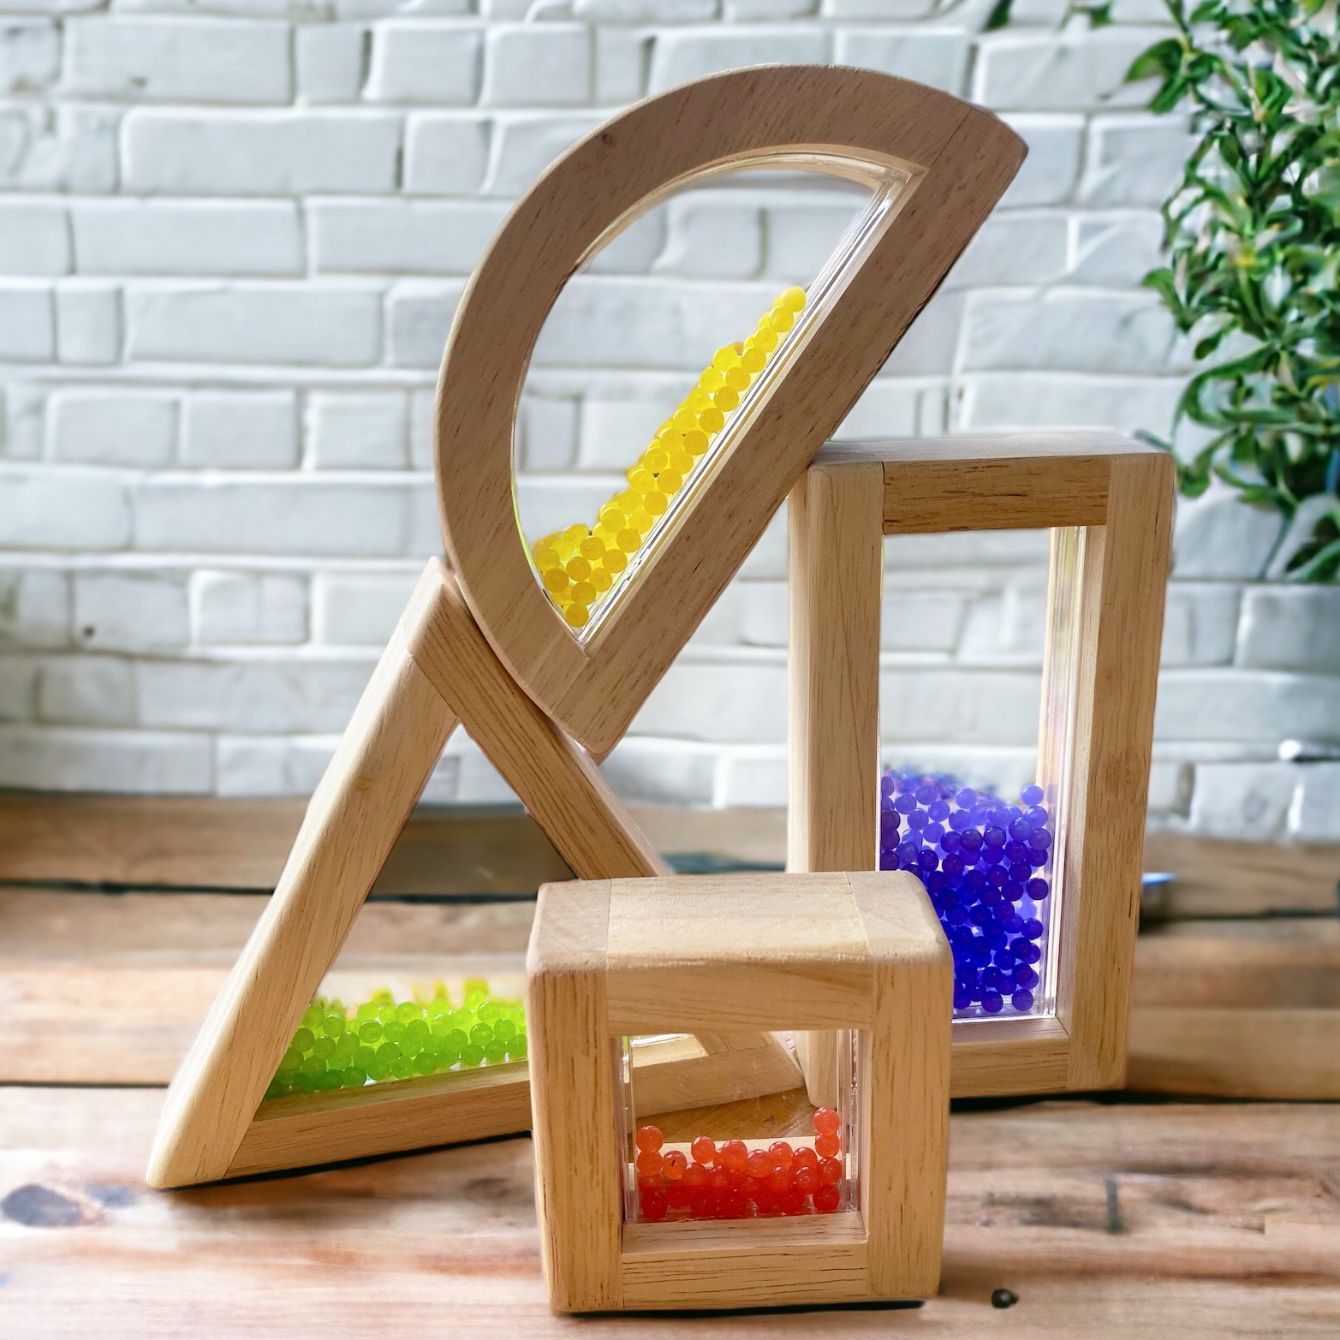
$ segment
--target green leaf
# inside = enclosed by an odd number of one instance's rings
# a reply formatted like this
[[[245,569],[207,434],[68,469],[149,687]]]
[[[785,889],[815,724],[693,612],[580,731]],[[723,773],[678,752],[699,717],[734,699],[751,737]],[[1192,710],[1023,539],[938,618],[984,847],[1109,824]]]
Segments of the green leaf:
[[[1134,82],[1157,76],[1166,77],[1181,67],[1185,47],[1179,39],[1168,38],[1154,44],[1136,57],[1126,72],[1124,82]]]
[[[1013,0],[996,0],[983,25],[983,32],[997,31],[1010,23]]]

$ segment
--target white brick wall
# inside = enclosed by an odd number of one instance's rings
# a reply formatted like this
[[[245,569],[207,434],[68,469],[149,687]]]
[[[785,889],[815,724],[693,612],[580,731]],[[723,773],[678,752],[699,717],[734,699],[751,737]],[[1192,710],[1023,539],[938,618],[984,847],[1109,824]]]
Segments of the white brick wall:
[[[1014,27],[982,36],[987,0],[440,0],[413,6],[363,0],[322,7],[258,0],[0,0],[0,676],[0,785],[255,794],[309,792],[438,532],[431,480],[431,391],[452,315],[470,271],[513,200],[557,154],[619,106],[684,79],[745,62],[835,60],[889,71],[987,102],[1028,140],[1031,155],[1004,202],[843,429],[866,436],[1090,426],[1165,430],[1187,356],[1139,277],[1157,261],[1158,209],[1189,143],[1179,120],[1151,116],[1119,81],[1128,60],[1159,32],[1159,0],[1120,2],[1113,28],[1056,35],[1051,0],[1018,0]],[[601,501],[637,443],[680,395],[686,371],[784,284],[811,278],[853,211],[844,191],[742,181],[684,195],[630,229],[566,295],[540,344],[520,415],[518,500],[529,525],[561,525]],[[1151,807],[1161,821],[1215,832],[1340,838],[1340,592],[1287,590],[1261,582],[1276,530],[1274,520],[1214,495],[1180,516]],[[1043,610],[1041,536],[1003,534],[909,538],[890,548],[883,632],[883,710],[888,757],[1017,786],[1029,776]],[[657,802],[782,804],[785,798],[785,530],[775,524],[606,766],[621,793]],[[468,739],[450,748],[428,789],[434,800],[501,798],[506,790]]]

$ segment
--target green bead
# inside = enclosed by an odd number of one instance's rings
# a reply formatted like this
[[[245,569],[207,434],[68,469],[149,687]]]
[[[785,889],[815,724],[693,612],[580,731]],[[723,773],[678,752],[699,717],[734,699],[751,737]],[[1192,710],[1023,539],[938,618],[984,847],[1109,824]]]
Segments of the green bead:
[[[391,1040],[382,1044],[377,1050],[378,1060],[384,1063],[389,1067],[399,1060],[402,1054],[398,1045]]]
[[[414,1067],[415,1073],[422,1076],[430,1074],[437,1068],[435,1058],[429,1053],[424,1052],[414,1059]]]
[[[361,1025],[358,1031],[358,1037],[362,1043],[374,1043],[381,1040],[383,1034],[382,1025],[369,1019]]]
[[[420,1017],[419,1007],[411,1002],[403,1002],[395,1007],[395,1016],[397,1020],[404,1024]]]
[[[302,1017],[302,1023],[305,1028],[311,1030],[316,1030],[320,1028],[325,1013],[319,1005],[313,1004],[306,1009]]]
[[[346,1031],[348,1022],[344,1014],[330,1013],[325,1016],[324,1026],[326,1034],[333,1038],[340,1038]]]
[[[514,1059],[519,1059],[524,1058],[527,1054],[527,1035],[523,1032],[519,1032],[514,1040],[509,1044],[508,1049],[509,1055]]]
[[[399,1044],[403,1054],[408,1057],[414,1057],[420,1055],[424,1049],[424,1043],[416,1037],[407,1035]]]
[[[506,1059],[507,1047],[505,1043],[495,1039],[484,1048],[484,1056],[487,1061],[494,1064],[502,1062]]]
[[[295,1033],[291,1043],[291,1047],[301,1053],[309,1052],[312,1048],[316,1037],[308,1027],[300,1027]]]
[[[328,1059],[335,1052],[335,1044],[332,1039],[324,1036],[316,1039],[312,1048],[312,1054],[323,1060]]]
[[[405,1038],[405,1025],[397,1020],[393,1019],[383,1025],[383,1035],[389,1042],[399,1043]]]
[[[484,1058],[483,1047],[471,1041],[462,1051],[461,1058],[461,1065],[468,1067],[477,1067]]]
[[[478,1010],[478,1017],[481,1022],[492,1024],[502,1016],[502,1009],[498,1002],[493,1000],[488,1000],[481,1004]]]
[[[391,1072],[394,1077],[398,1079],[407,1079],[413,1076],[413,1064],[408,1058],[403,1057],[392,1064]]]
[[[493,1040],[493,1031],[487,1023],[479,1023],[472,1028],[469,1035],[469,1041],[481,1047],[485,1047]]]
[[[511,1018],[503,1018],[493,1025],[493,1037],[497,1041],[506,1043],[516,1036],[517,1030],[516,1025]]]
[[[421,1044],[427,1041],[430,1035],[430,1031],[426,1022],[421,1018],[417,1018],[406,1024],[406,1036],[415,1040]]]

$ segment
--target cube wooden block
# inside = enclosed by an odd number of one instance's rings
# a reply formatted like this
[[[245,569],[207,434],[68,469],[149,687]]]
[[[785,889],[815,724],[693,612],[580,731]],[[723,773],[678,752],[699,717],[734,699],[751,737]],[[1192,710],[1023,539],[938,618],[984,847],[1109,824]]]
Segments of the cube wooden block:
[[[747,875],[586,881],[542,887],[527,962],[532,1112],[542,1252],[552,1306],[562,1312],[834,1303],[926,1297],[938,1288],[944,1211],[952,976],[950,950],[923,889],[908,873]],[[664,1032],[721,1033],[755,1030],[856,1030],[856,1191],[853,1208],[833,1214],[630,1223],[624,1213],[623,1173],[627,1154],[620,1039]]]

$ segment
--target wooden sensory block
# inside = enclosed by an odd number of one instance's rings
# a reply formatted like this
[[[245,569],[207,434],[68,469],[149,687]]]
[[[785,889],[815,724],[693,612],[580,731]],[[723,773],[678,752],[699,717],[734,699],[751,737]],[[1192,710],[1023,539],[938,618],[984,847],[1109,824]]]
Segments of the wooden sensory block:
[[[560,1312],[862,1302],[926,1297],[938,1289],[946,1185],[951,959],[942,930],[919,882],[904,872],[779,876],[777,874],[575,882],[542,887],[527,955],[533,1125],[542,1254],[552,1306]],[[805,1185],[793,1169],[791,1148],[755,1171],[764,1141],[729,1143],[703,1154],[703,1139],[684,1149],[661,1145],[660,1132],[637,1113],[636,1147],[632,1149],[622,1076],[623,1039],[683,1029],[849,1029],[852,1081],[834,1090],[845,1109],[820,1107],[808,1168],[841,1165],[841,1199],[820,1170]],[[686,1185],[696,1167],[701,1190],[690,1193]],[[796,1141],[795,1167],[808,1144]]]
[[[1038,997],[1051,1003],[1013,1017],[955,1019],[952,1053],[952,1093],[961,1096],[1113,1087],[1122,1084],[1165,589],[1170,560],[1174,465],[1168,455],[1112,435],[1074,433],[1018,438],[828,445],[791,496],[791,782],[788,865],[792,871],[870,869],[881,850],[879,665],[884,534],[1051,527],[1052,555],[1038,755],[1039,780],[1045,781],[1052,905]],[[833,1064],[833,1044],[817,1037],[802,1060],[811,1083],[821,1083]]]

